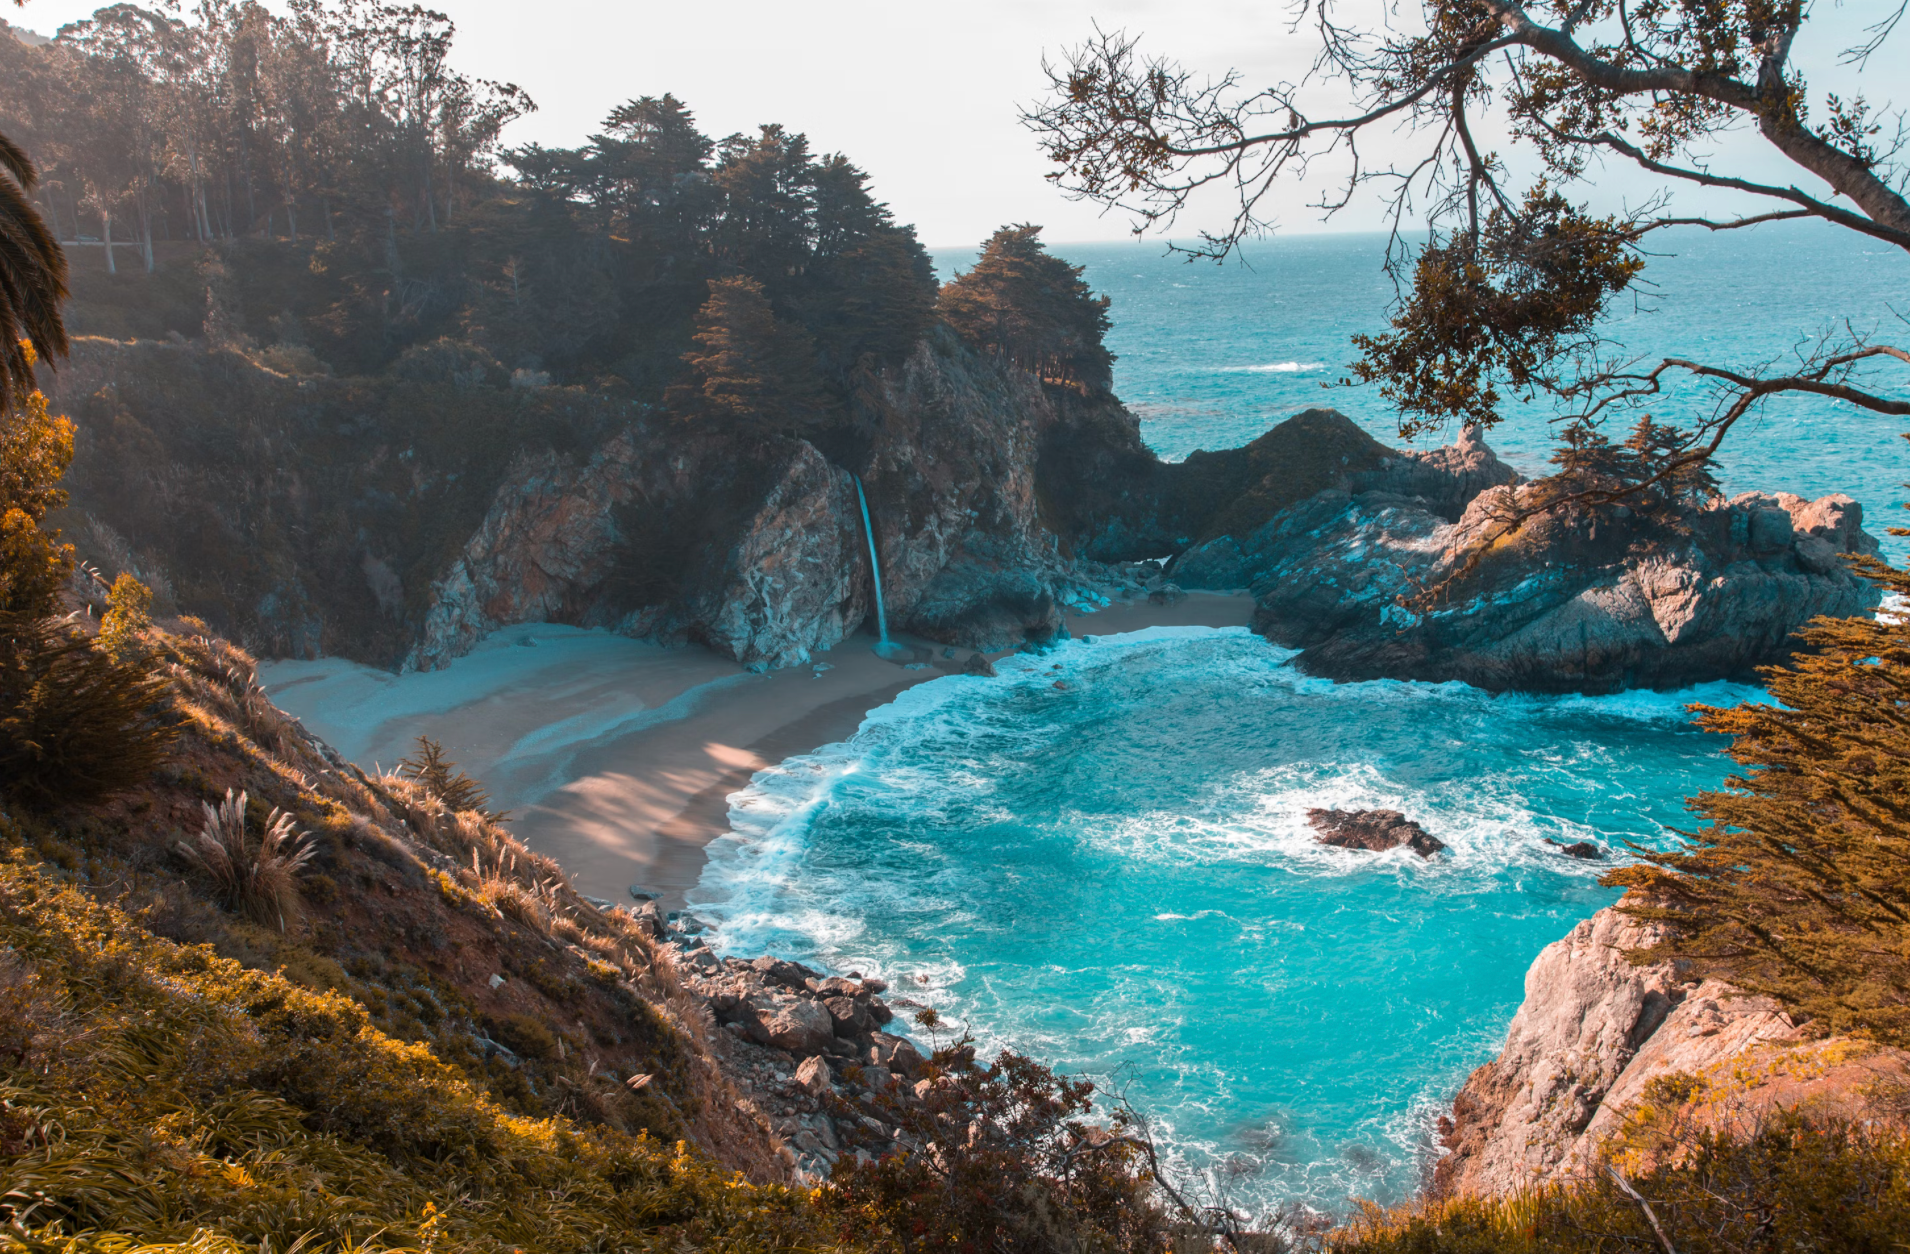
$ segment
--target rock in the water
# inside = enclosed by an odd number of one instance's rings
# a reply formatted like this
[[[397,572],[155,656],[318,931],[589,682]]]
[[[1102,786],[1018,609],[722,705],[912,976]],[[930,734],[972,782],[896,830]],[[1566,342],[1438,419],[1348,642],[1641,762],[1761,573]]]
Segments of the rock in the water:
[[[1277,644],[1301,649],[1300,667],[1341,681],[1386,678],[1465,682],[1485,689],[1601,693],[1632,687],[1672,688],[1751,675],[1756,667],[1788,657],[1793,633],[1816,615],[1853,616],[1875,610],[1880,591],[1844,568],[1844,554],[1875,554],[1877,543],[1861,529],[1861,506],[1843,495],[1813,501],[1752,493],[1683,513],[1669,525],[1622,509],[1558,511],[1533,515],[1515,532],[1501,534],[1510,513],[1536,506],[1538,487],[1499,485],[1474,495],[1456,523],[1448,520],[1424,499],[1381,490],[1323,492],[1276,517],[1241,543],[1257,604],[1252,626]],[[1489,481],[1488,450],[1480,443],[1465,460],[1468,484]],[[1452,578],[1436,605],[1414,602],[1416,592]],[[1437,469],[1422,461],[1415,476]]]
[[[1164,582],[1150,592],[1148,598],[1149,604],[1168,606],[1174,605],[1185,599],[1186,594],[1182,588],[1171,582]]]
[[[993,663],[983,653],[975,652],[969,657],[963,667],[962,673],[966,675],[986,677],[995,677],[998,673]]]
[[[1566,856],[1583,860],[1600,860],[1605,855],[1598,845],[1588,840],[1568,844],[1546,837],[1546,843],[1553,846]]]
[[[1447,847],[1400,812],[1387,809],[1348,811],[1315,808],[1308,811],[1308,822],[1319,832],[1318,843],[1344,848],[1382,852],[1405,845],[1423,858],[1430,857]]]

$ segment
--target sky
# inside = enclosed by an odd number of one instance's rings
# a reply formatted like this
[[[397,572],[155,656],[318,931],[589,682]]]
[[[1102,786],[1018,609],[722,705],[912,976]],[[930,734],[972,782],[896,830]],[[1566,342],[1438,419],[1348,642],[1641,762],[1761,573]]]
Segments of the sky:
[[[1254,85],[1299,78],[1313,50],[1310,39],[1287,31],[1284,5],[1266,0],[789,0],[541,0],[427,0],[459,25],[453,63],[469,74],[519,83],[539,104],[538,112],[512,125],[506,142],[576,146],[616,104],[635,96],[674,93],[694,110],[705,133],[718,137],[773,121],[808,134],[815,151],[843,153],[872,176],[873,189],[931,248],[971,245],[1005,222],[1036,222],[1051,242],[1130,239],[1128,217],[1067,199],[1042,177],[1051,168],[1019,116],[1047,92],[1042,66],[1101,29],[1141,34],[1143,50],[1216,74],[1233,67]],[[1385,220],[1379,200],[1368,196],[1327,222],[1309,204],[1326,185],[1282,190],[1273,214],[1282,232],[1381,230]],[[99,7],[97,0],[33,0],[8,18],[45,35]],[[1900,48],[1875,62],[1862,84],[1870,96],[1910,103],[1910,75]],[[1834,51],[1849,35],[1808,38],[1797,55],[1816,82],[1849,78],[1834,69]],[[1588,194],[1605,209],[1639,198],[1648,186],[1625,171],[1604,172]],[[1849,0],[1841,6],[1820,5],[1820,18],[1851,32],[1881,12],[1887,0]],[[1754,137],[1725,141],[1718,155],[1778,174]],[[1226,205],[1202,205],[1175,230],[1183,236],[1225,224]],[[1719,207],[1688,195],[1684,208]],[[1480,142],[1496,142],[1488,126]]]

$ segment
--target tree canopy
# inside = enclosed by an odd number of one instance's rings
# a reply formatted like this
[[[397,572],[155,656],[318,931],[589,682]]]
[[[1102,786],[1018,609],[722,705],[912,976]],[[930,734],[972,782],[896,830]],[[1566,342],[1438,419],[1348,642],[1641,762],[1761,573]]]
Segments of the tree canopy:
[[[1106,390],[1111,384],[1112,355],[1102,343],[1109,326],[1107,296],[1096,297],[1082,278],[1083,269],[1048,253],[1039,240],[1040,227],[1022,224],[1002,227],[989,238],[975,266],[943,287],[939,304],[941,318],[972,344],[1044,379],[1092,390]]]
[[[1910,251],[1903,115],[1874,109],[1861,90],[1905,12],[1901,4],[1867,27],[1849,11],[1780,0],[1693,4],[1592,0],[1423,0],[1384,22],[1363,22],[1340,0],[1303,0],[1273,39],[1309,31],[1316,58],[1303,80],[1252,89],[1235,72],[1204,80],[1169,60],[1145,57],[1125,33],[1100,33],[1050,69],[1054,94],[1028,117],[1058,168],[1050,177],[1074,195],[1133,212],[1137,231],[1169,227],[1205,189],[1233,196],[1232,222],[1185,248],[1194,256],[1223,257],[1267,226],[1276,189],[1334,170],[1316,207],[1332,215],[1370,187],[1384,196],[1395,224],[1393,262],[1405,286],[1389,331],[1360,339],[1353,379],[1381,385],[1408,436],[1452,422],[1491,427],[1505,394],[1552,393],[1571,421],[1649,402],[1676,376],[1694,376],[1716,387],[1717,405],[1690,430],[1680,458],[1701,461],[1745,414],[1784,392],[1829,396],[1881,414],[1910,414],[1899,376],[1880,376],[1873,367],[1910,364],[1910,353],[1857,326],[1832,327],[1784,368],[1739,371],[1687,356],[1635,362],[1601,337],[1598,321],[1616,295],[1634,288],[1653,238],[1675,226],[1744,231],[1777,220],[1814,219]],[[1611,161],[1631,165],[1660,189],[1635,208],[1600,216],[1572,196]],[[1846,46],[1840,90],[1813,89],[1791,52],[1811,22]],[[1679,212],[1673,191],[1735,191],[1746,212],[1712,216]],[[1713,150],[1731,130],[1755,131],[1766,151],[1729,170]],[[1361,147],[1382,134],[1404,149],[1398,161],[1373,161]],[[1510,140],[1507,154],[1482,148],[1475,135],[1487,118]],[[1422,246],[1406,245],[1403,230],[1420,218],[1429,232]],[[1774,179],[1755,174],[1759,156],[1788,167]]]
[[[1645,913],[1671,922],[1675,937],[1662,948],[1747,991],[1773,996],[1799,1019],[1822,1031],[1861,1035],[1898,1045],[1910,1044],[1910,715],[1910,620],[1888,611],[1874,619],[1818,620],[1801,634],[1807,653],[1762,673],[1776,704],[1746,704],[1733,709],[1698,707],[1700,726],[1735,737],[1731,755],[1748,769],[1691,803],[1708,825],[1670,853],[1645,853],[1645,863],[1613,875],[1610,881],[1640,889]],[[1910,575],[1868,560],[1869,573],[1897,595],[1910,594]]]

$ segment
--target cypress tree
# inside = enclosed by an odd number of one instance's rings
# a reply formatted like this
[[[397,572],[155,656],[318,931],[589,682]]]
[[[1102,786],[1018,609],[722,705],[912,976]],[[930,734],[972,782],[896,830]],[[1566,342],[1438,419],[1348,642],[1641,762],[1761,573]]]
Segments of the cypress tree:
[[[665,400],[681,417],[753,439],[813,426],[826,417],[826,400],[815,370],[813,343],[800,329],[777,320],[760,283],[744,275],[709,281],[710,296],[696,316],[695,348],[683,356],[693,379],[671,388]]]
[[[976,266],[943,287],[939,304],[940,316],[968,342],[1046,380],[1097,392],[1111,386],[1112,355],[1102,343],[1108,327],[1108,297],[1095,297],[1082,277],[1083,270],[1049,254],[1039,240],[1040,227],[1024,224],[1000,228],[988,241]]]
[[[1814,1029],[1910,1046],[1910,620],[1887,608],[1875,618],[1818,618],[1799,634],[1803,650],[1790,663],[1761,671],[1776,704],[1748,703],[1729,709],[1695,705],[1699,726],[1734,737],[1730,753],[1746,770],[1688,803],[1708,824],[1670,853],[1642,852],[1643,862],[1610,875],[1607,882],[1632,888],[1628,910],[1670,924],[1672,939],[1640,956],[1685,958],[1699,975],[1719,977],[1748,992],[1767,995]],[[1910,596],[1910,574],[1868,558],[1851,558],[1852,565],[1896,596]]]

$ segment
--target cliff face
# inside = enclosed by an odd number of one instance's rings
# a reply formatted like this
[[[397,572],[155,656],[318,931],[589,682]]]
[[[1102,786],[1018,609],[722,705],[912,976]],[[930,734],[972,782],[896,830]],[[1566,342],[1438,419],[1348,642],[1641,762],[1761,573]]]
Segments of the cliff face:
[[[1608,692],[1628,687],[1676,688],[1720,678],[1743,677],[1787,655],[1791,634],[1818,614],[1845,616],[1874,611],[1881,594],[1844,567],[1842,554],[1876,554],[1858,503],[1842,495],[1815,500],[1752,493],[1682,514],[1674,525],[1645,521],[1624,510],[1543,513],[1489,545],[1512,513],[1532,505],[1537,488],[1522,484],[1475,434],[1443,449],[1349,464],[1337,483],[1275,514],[1255,529],[1217,537],[1186,552],[1170,570],[1171,578],[1190,586],[1250,586],[1257,600],[1254,627],[1277,643],[1302,649],[1301,667],[1337,679],[1458,680],[1491,690]],[[1406,603],[1450,577],[1440,601],[1418,610]],[[1463,567],[1485,545],[1475,567]]]
[[[1335,678],[1458,679],[1491,689],[1606,691],[1626,686],[1674,687],[1739,674],[1783,656],[1790,633],[1814,615],[1862,613],[1878,604],[1874,588],[1843,570],[1839,554],[1875,552],[1856,502],[1752,495],[1691,515],[1673,534],[1632,522],[1543,517],[1495,547],[1436,609],[1410,613],[1401,600],[1445,576],[1529,492],[1475,435],[1424,454],[1393,453],[1333,410],[1307,410],[1245,447],[1161,464],[1115,397],[1052,386],[976,352],[938,328],[899,366],[860,377],[841,424],[808,439],[746,439],[585,389],[285,375],[230,349],[88,340],[52,382],[81,431],[65,528],[108,576],[124,568],[155,586],[161,611],[189,610],[262,652],[300,657],[329,652],[388,666],[440,667],[500,626],[535,620],[597,626],[656,641],[701,643],[748,666],[796,665],[869,622],[876,602],[855,476],[866,489],[890,625],[957,646],[998,649],[1052,636],[1066,604],[1115,574],[1097,564],[1178,555],[1169,576],[1184,587],[1254,588],[1260,631],[1303,652],[1301,666]]]
[[[267,653],[301,656],[332,652],[388,666],[440,667],[494,628],[523,621],[562,621],[661,640],[698,642],[748,665],[788,666],[838,642],[874,614],[869,549],[850,466],[865,480],[891,624],[954,644],[999,649],[1053,633],[1072,568],[1041,516],[1036,479],[1042,432],[1056,417],[1051,389],[936,332],[902,366],[869,379],[852,406],[853,452],[833,461],[808,441],[785,437],[752,442],[688,428],[666,414],[575,389],[513,389],[277,374],[238,353],[171,344],[86,341],[53,383],[55,399],[81,426],[66,529],[109,574],[125,568],[156,586],[162,610],[191,610]],[[1138,442],[1131,418],[1110,397],[1098,402],[1129,441]]]
[[[1701,1131],[1745,1132],[1780,1109],[1821,1117],[1899,1117],[1904,1093],[1906,1055],[1842,1039],[1813,1040],[1767,999],[1748,997],[1717,981],[1695,982],[1672,963],[1633,966],[1624,951],[1646,947],[1658,939],[1649,926],[1606,908],[1542,951],[1527,973],[1524,999],[1498,1057],[1472,1072],[1439,1128],[1447,1154],[1435,1167],[1434,1191],[1449,1194],[1508,1194],[1531,1185],[1584,1176],[1609,1160],[1636,1170],[1676,1153]]]

